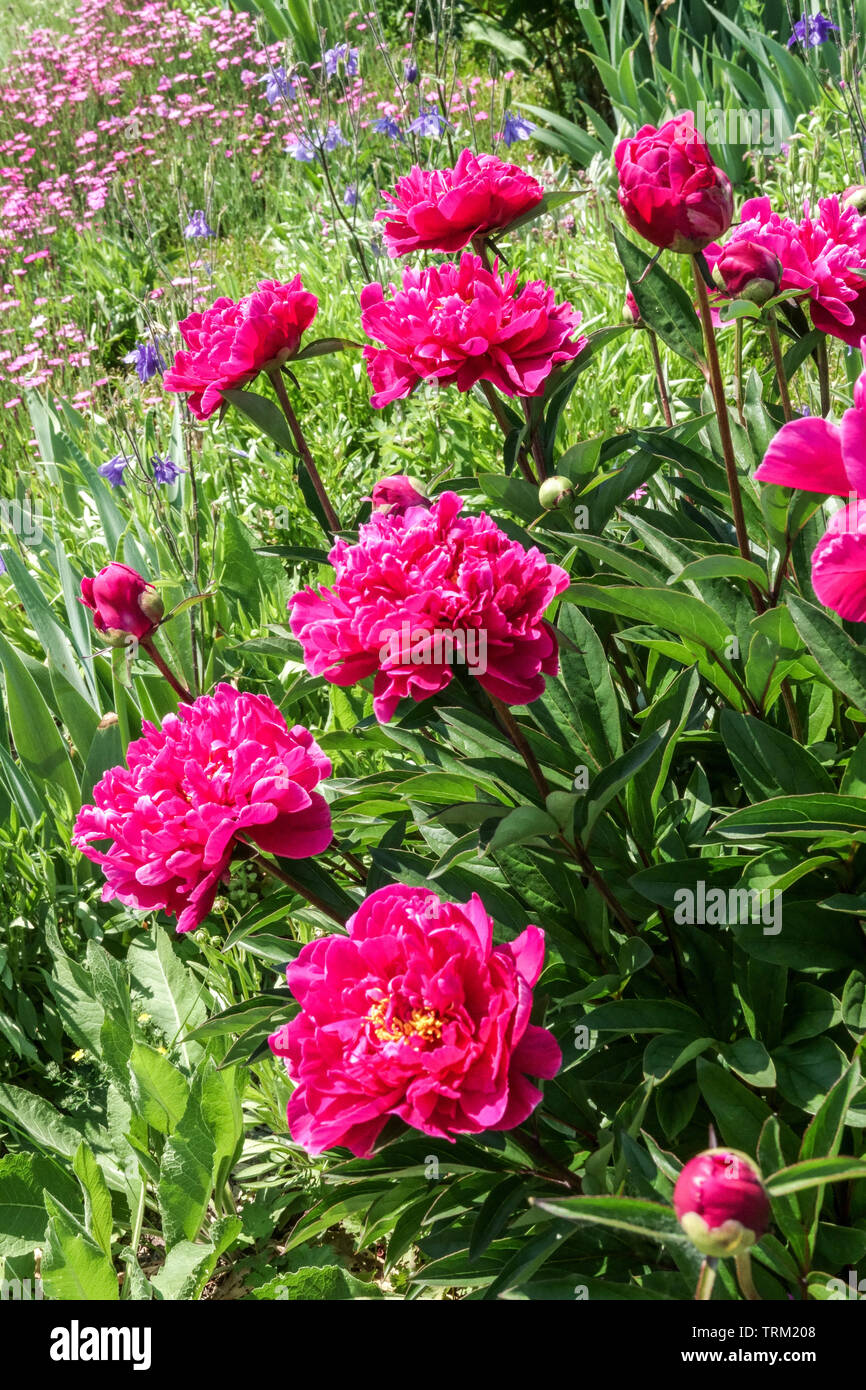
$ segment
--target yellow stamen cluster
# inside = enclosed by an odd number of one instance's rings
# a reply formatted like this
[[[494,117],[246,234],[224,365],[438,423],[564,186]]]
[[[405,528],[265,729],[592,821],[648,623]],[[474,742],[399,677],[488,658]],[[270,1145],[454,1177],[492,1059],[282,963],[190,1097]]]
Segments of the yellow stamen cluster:
[[[392,1017],[390,1021],[386,1021],[389,1004],[388,999],[379,1001],[372,1006],[367,1017],[372,1024],[375,1037],[382,1042],[408,1041],[414,1037],[419,1037],[423,1043],[435,1043],[441,1039],[443,1022],[435,1009],[414,1008],[406,1018]]]

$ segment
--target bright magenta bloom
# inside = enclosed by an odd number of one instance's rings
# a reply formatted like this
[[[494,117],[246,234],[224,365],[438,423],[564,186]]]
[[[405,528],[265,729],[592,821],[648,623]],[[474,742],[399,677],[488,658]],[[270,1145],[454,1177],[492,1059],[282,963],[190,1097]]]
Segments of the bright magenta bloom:
[[[463,499],[447,491],[431,506],[412,507],[397,514],[378,512],[360,530],[357,545],[338,539],[328,557],[336,572],[331,587],[307,588],[289,600],[291,629],[302,645],[308,670],[344,687],[374,674],[374,709],[379,722],[388,722],[403,697],[419,701],[448,687],[455,665],[463,665],[490,694],[512,705],[529,703],[544,693],[544,674],[555,674],[558,668],[557,643],[542,614],[554,597],[568,587],[568,575],[535,548],[528,551],[511,539],[487,516],[462,516]]]
[[[619,142],[614,152],[619,181],[618,198],[629,225],[655,246],[681,253],[696,253],[729,229],[733,214],[733,198],[730,180],[714,163],[702,135],[695,129],[693,112],[665,122],[659,129],[646,124],[632,137]]]
[[[421,270],[404,269],[401,290],[391,283],[389,299],[378,282],[365,286],[361,294],[362,325],[366,334],[386,346],[363,348],[374,393],[370,401],[377,408],[410,394],[422,380],[433,378],[441,385],[455,384],[460,391],[468,391],[477,381],[486,380],[509,396],[542,394],[544,383],[554,367],[577,356],[587,340],[576,336],[582,315],[568,303],[556,305],[553,291],[540,281],[531,282],[518,292],[516,271],[500,278],[497,265],[487,272],[478,256],[465,252],[458,263],[447,263]]]
[[[782,266],[781,291],[798,289],[809,295],[812,320],[815,327],[857,348],[866,330],[866,281],[856,271],[866,267],[866,220],[853,206],[845,207],[837,196],[819,200],[817,216],[812,217],[807,204],[803,219],[799,222],[773,211],[768,197],[748,200],[743,206],[740,222],[724,245],[707,247],[706,256],[711,265],[743,241],[765,248],[778,258]]]
[[[821,603],[837,612],[844,619],[859,622],[866,622],[866,502],[856,501],[836,512],[831,519],[824,535],[818,543],[812,555],[812,582],[815,592]]]
[[[844,412],[839,426],[819,417],[808,417],[787,422],[774,437],[755,476],[759,481],[850,498],[850,504],[835,513],[812,555],[812,583],[819,600],[842,617],[854,621],[866,621],[866,504],[861,499],[866,491],[866,371],[854,386],[854,407]]]
[[[222,391],[245,388],[263,369],[279,366],[297,354],[302,334],[314,319],[318,305],[317,297],[303,290],[300,276],[296,276],[289,284],[267,281],[260,282],[256,291],[237,302],[222,296],[204,313],[192,313],[178,325],[189,351],[178,350],[172,367],[163,376],[163,386],[168,392],[189,392],[188,406],[198,419],[207,419],[223,402]]]
[[[832,495],[866,494],[866,371],[856,382],[853,395],[854,406],[843,414],[841,424],[837,425],[820,417],[806,417],[786,423],[773,438],[755,475],[758,481]]]
[[[538,181],[520,168],[488,154],[477,155],[465,148],[460,154],[454,168],[425,171],[414,165],[409,175],[398,178],[394,194],[382,193],[392,208],[377,211],[374,219],[385,221],[384,238],[390,256],[395,257],[422,250],[452,252],[462,249],[476,236],[503,229],[541,202],[545,192]]]
[[[370,894],[347,924],[348,936],[332,935],[306,945],[286,971],[289,985],[302,1010],[269,1039],[273,1053],[284,1058],[295,1089],[288,1104],[288,1123],[293,1139],[313,1155],[339,1145],[367,1158],[390,1115],[437,1139],[512,1128],[526,1120],[543,1096],[527,1077],[552,1078],[561,1067],[561,1050],[550,1032],[530,1023],[532,990],[544,963],[544,933],[531,925],[513,942],[493,946],[493,924],[477,894],[466,904],[443,903],[432,890],[396,884]]]
[[[222,683],[211,696],[202,696],[165,718],[160,729],[145,721],[142,738],[128,744],[127,767],[111,768],[93,790],[94,804],[81,807],[73,833],[73,843],[105,872],[104,901],[116,898],[129,907],[145,910],[162,909],[178,918],[178,932],[194,930],[208,913],[242,834],[268,853],[298,859],[323,852],[332,839],[330,812],[316,785],[331,774],[331,764],[305,727],[290,728],[269,697],[240,692]],[[109,840],[105,851],[95,846]]]
[[[734,1255],[754,1245],[765,1233],[770,1223],[770,1203],[757,1167],[748,1156],[735,1150],[717,1148],[705,1151],[689,1161],[680,1172],[674,1191],[673,1200],[677,1218],[693,1244],[703,1253],[710,1256]]]

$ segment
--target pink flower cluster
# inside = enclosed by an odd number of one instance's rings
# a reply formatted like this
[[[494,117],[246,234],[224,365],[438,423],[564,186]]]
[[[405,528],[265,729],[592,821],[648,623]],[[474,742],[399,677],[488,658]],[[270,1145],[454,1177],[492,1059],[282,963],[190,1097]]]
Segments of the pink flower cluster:
[[[866,622],[866,431],[866,370],[855,385],[853,408],[844,412],[840,426],[820,417],[808,417],[787,422],[775,435],[755,475],[758,481],[851,499],[848,504],[835,513],[812,555],[812,585],[819,600],[847,620]],[[866,336],[862,346],[866,352]]]
[[[528,551],[507,536],[487,515],[463,516],[463,499],[447,491],[433,504],[379,511],[361,528],[357,545],[338,540],[328,556],[336,575],[330,587],[306,588],[290,600],[290,627],[302,645],[308,670],[344,687],[374,675],[374,709],[379,722],[389,722],[401,698],[421,700],[446,688],[453,678],[455,662],[469,654],[464,666],[487,692],[511,705],[530,703],[544,692],[545,679],[558,670],[557,643],[543,613],[555,596],[568,587],[568,575],[535,548]]]
[[[768,249],[782,265],[780,291],[796,289],[808,294],[813,325],[818,329],[856,347],[866,331],[866,280],[857,272],[866,268],[866,219],[853,208],[844,206],[837,196],[818,200],[817,213],[813,215],[807,205],[799,222],[773,211],[768,197],[750,199],[743,205],[740,222],[723,246],[708,246],[705,254],[712,267],[723,252],[742,241]]]
[[[550,1031],[530,1023],[533,987],[541,972],[544,955],[544,933],[532,924],[513,942],[493,946],[493,924],[477,894],[465,904],[443,903],[431,889],[386,885],[368,897],[347,924],[348,935],[331,935],[305,945],[287,971],[288,986],[302,1008],[300,1014],[269,1038],[273,1052],[284,1059],[295,1088],[287,1106],[291,1137],[313,1155],[339,1145],[367,1158],[391,1115],[429,1136],[451,1140],[457,1135],[511,1129],[526,1120],[543,1096],[528,1077],[551,1078],[561,1068],[562,1054]]]
[[[553,291],[541,281],[532,281],[519,290],[516,271],[500,277],[497,266],[485,270],[481,258],[466,251],[458,263],[450,262],[420,270],[406,268],[400,289],[391,283],[388,299],[380,283],[368,284],[361,292],[362,325],[367,335],[385,345],[363,348],[373,389],[372,404],[377,408],[410,394],[422,380],[431,379],[467,392],[478,381],[487,381],[509,396],[540,394],[553,368],[576,357],[587,339],[577,335],[582,315],[568,303],[556,304]]]
[[[243,388],[265,368],[278,367],[297,354],[302,334],[316,316],[318,299],[304,289],[299,275],[286,285],[272,280],[260,282],[255,291],[236,302],[222,296],[204,313],[195,312],[180,322],[179,328],[189,350],[178,350],[172,367],[164,374],[163,385],[168,392],[188,392],[188,406],[197,419],[207,419],[223,402],[222,392]]]
[[[145,720],[142,738],[128,744],[127,765],[110,769],[93,790],[94,804],[82,806],[74,827],[73,844],[105,871],[104,901],[115,899],[140,910],[162,909],[178,918],[178,932],[194,930],[209,912],[242,836],[266,852],[293,859],[322,853],[333,839],[327,802],[315,788],[333,769],[306,727],[288,728],[279,710],[267,696],[240,692],[221,683],[211,696],[202,696],[165,718],[159,729]]]

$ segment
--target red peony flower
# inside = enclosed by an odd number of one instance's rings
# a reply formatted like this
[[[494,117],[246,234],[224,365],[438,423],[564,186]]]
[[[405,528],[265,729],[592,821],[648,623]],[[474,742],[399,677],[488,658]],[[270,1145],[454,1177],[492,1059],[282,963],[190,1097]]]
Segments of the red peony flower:
[[[714,163],[702,135],[694,128],[694,116],[690,112],[666,122],[658,129],[651,125],[643,126],[634,137],[619,142],[614,153],[619,179],[618,197],[629,225],[655,246],[681,253],[697,253],[729,228],[733,215],[733,198],[730,180]]]
[[[360,1157],[369,1156],[390,1115],[427,1135],[452,1140],[457,1135],[510,1129],[523,1122],[543,1097],[527,1077],[552,1078],[562,1065],[561,1051],[550,1031],[531,1024],[532,990],[543,966],[544,933],[530,925],[514,942],[493,946],[493,924],[477,894],[466,904],[443,903],[432,890],[395,884],[371,893],[347,924],[348,936],[332,935],[307,944],[286,971],[290,989],[302,1012],[268,1039],[275,1055],[281,1056],[296,1087],[288,1104],[288,1123],[293,1139],[313,1155],[343,1145]]]
[[[330,812],[316,785],[331,774],[331,764],[305,727],[290,728],[269,697],[241,692],[220,683],[212,696],[202,696],[165,718],[160,729],[145,721],[142,738],[128,744],[127,765],[110,769],[92,791],[95,804],[82,806],[74,827],[73,844],[105,871],[104,901],[114,898],[141,911],[160,908],[178,917],[178,932],[193,930],[207,916],[242,834],[264,851],[288,858],[303,858],[323,852],[332,839]],[[102,841],[110,842],[104,851],[94,846]]]
[[[132,568],[120,562],[112,562],[100,570],[96,576],[82,579],[79,601],[94,612],[94,628],[110,640],[124,638],[129,634],[139,640],[148,636],[157,626],[163,615],[163,605],[155,587]]]
[[[314,319],[318,305],[317,297],[303,290],[300,275],[288,284],[269,281],[259,282],[258,289],[237,302],[222,296],[204,313],[192,313],[178,325],[189,350],[176,352],[173,365],[163,376],[163,386],[167,391],[189,393],[188,406],[198,419],[207,419],[223,402],[222,392],[246,387],[262,370],[281,365],[297,354],[302,334]]]
[[[677,1218],[692,1243],[705,1255],[714,1256],[734,1255],[754,1245],[765,1233],[770,1223],[770,1203],[757,1167],[748,1156],[735,1150],[717,1148],[705,1151],[685,1164],[676,1182],[673,1198]]]
[[[307,588],[289,600],[291,629],[302,645],[308,670],[344,687],[374,674],[374,710],[379,721],[388,723],[402,697],[420,701],[448,687],[456,666],[462,666],[492,695],[511,705],[530,703],[544,693],[544,675],[557,673],[558,657],[555,635],[542,616],[554,597],[568,587],[568,575],[535,548],[528,551],[507,536],[488,516],[462,516],[463,499],[447,491],[431,506],[414,507],[401,514],[377,513],[361,528],[356,546],[338,539],[328,557],[336,572],[331,587]]]
[[[553,292],[541,281],[531,282],[518,292],[516,271],[499,278],[498,269],[485,270],[479,257],[465,252],[458,264],[447,263],[422,270],[405,269],[401,289],[390,284],[391,298],[386,300],[381,284],[368,284],[361,292],[362,324],[367,335],[386,346],[363,348],[374,393],[370,401],[378,408],[407,395],[425,378],[466,391],[480,380],[488,381],[509,396],[542,394],[545,381],[555,366],[577,356],[587,340],[576,336],[582,315],[567,303],[556,305]]]
[[[503,229],[541,202],[545,192],[537,180],[517,166],[505,163],[492,154],[477,155],[465,148],[461,153],[454,168],[425,171],[415,166],[408,175],[397,179],[394,194],[382,193],[392,208],[377,210],[374,219],[385,221],[384,239],[390,255],[395,257],[421,250],[431,250],[449,253],[462,249],[476,236]]]

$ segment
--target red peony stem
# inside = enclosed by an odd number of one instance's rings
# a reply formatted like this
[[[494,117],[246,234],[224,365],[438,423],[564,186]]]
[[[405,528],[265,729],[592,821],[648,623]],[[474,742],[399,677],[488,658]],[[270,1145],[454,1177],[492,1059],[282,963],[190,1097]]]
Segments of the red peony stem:
[[[279,369],[275,368],[268,373],[300,455],[304,463],[317,496],[322,506],[329,529],[335,534],[341,529],[338,517],[331,503],[321,478],[314,462],[299,422],[293,410]]]
[[[691,257],[709,368],[710,382],[718,422],[738,546],[742,557],[751,563],[751,554],[746,526],[724,386],[707,290],[701,264],[701,255]],[[756,585],[750,581],[749,587],[755,610],[759,615],[765,608]]]
[[[793,414],[787,380],[785,372],[775,312],[774,308],[768,308],[766,326],[775,368],[776,375],[786,423],[793,419]]]
[[[512,428],[502,409],[501,404],[492,385],[483,379],[480,384],[496,421],[506,438],[511,434]],[[524,447],[522,445],[517,454],[517,461],[527,481],[537,486],[538,482],[530,464]]]
[[[711,1299],[716,1276],[718,1260],[715,1256],[703,1259],[698,1278],[695,1295],[695,1301],[707,1301]]]
[[[184,703],[192,704],[195,698],[189,690],[178,679],[157,650],[150,636],[140,639],[139,646],[145,650],[166,680]]]
[[[666,382],[659,350],[657,336],[652,329],[648,329],[649,341],[662,408],[666,424],[669,428],[673,426],[673,422]]]
[[[291,888],[311,905],[342,927],[346,924],[347,918],[340,915],[320,898],[298,882],[281,867],[262,855],[251,842],[243,840],[242,843],[248,845],[252,852],[248,857],[256,862],[275,878]]]

